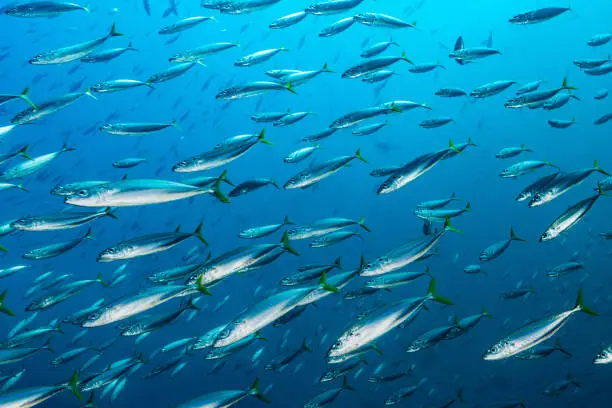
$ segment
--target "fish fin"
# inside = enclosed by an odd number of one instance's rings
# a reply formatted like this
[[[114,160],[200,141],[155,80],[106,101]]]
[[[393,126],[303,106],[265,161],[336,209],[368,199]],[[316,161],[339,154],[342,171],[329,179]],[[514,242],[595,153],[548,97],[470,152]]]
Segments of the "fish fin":
[[[356,150],[355,157],[359,159],[361,161],[367,164],[368,162],[361,154],[361,150],[360,148]]]
[[[432,276],[431,271],[429,267],[426,267],[426,269],[424,273],[428,276],[433,279],[433,274]]]
[[[29,190],[28,190],[23,186],[24,185],[20,183],[16,185],[16,189],[17,188],[25,192],[29,192]]]
[[[553,347],[556,350],[566,355],[568,358],[572,356],[563,346],[560,340],[558,339],[556,339],[556,340]]]
[[[19,95],[21,99],[22,99],[27,103],[35,110],[37,110],[38,109],[36,105],[32,102],[28,95],[30,90],[29,87],[26,87],[23,92]]]
[[[20,156],[25,158],[29,160],[33,160],[33,159],[29,154],[27,151],[29,147],[29,145],[26,145],[20,149],[17,154]]]
[[[363,217],[361,217],[357,223],[359,226],[368,232],[372,232],[370,228],[365,224],[365,218]]]
[[[104,213],[104,215],[109,217],[115,220],[117,220],[119,219],[115,213],[112,211],[115,210],[111,207],[105,207],[102,212]]]
[[[289,220],[288,216],[285,216],[283,221],[283,225],[295,225],[295,223]]]
[[[85,236],[82,238],[83,240],[87,239],[90,240],[94,240],[93,235],[92,237],[92,232],[91,228],[88,228],[88,229]]]
[[[277,183],[274,179],[270,179],[270,184],[272,184],[276,189],[280,189],[280,188]]]
[[[264,394],[260,392],[259,387],[260,382],[259,378],[256,378],[254,382],[249,389],[249,393],[257,398],[262,401],[269,404],[271,402]]]
[[[373,350],[377,353],[382,356],[383,354],[382,350],[375,344],[377,343],[372,343],[371,346],[372,350]]]
[[[200,311],[201,309],[197,306],[194,303],[193,297],[189,297],[189,298],[183,307],[184,310],[193,310]]]
[[[289,91],[294,94],[297,94],[295,90],[292,86],[291,82],[288,82],[285,84],[285,88]]]
[[[330,69],[329,68],[327,63],[325,63],[324,66],[323,66],[321,71],[323,72],[330,73],[334,73],[334,71]]]
[[[92,93],[92,92],[90,87],[87,87],[83,94],[95,100],[99,99]]]
[[[487,311],[486,308],[483,307],[481,313],[484,317],[490,318],[494,318],[494,316]]]
[[[233,182],[227,178],[227,170],[225,170],[219,177],[220,180],[231,186],[235,186]]]
[[[283,249],[288,252],[296,256],[300,256],[300,254],[296,249],[291,246],[289,239],[288,233],[289,232],[285,231],[282,237],[281,242]]]
[[[455,146],[452,140],[453,139],[449,139],[449,143],[448,147],[453,151],[458,154],[462,154],[463,152]]]
[[[451,223],[450,217],[446,216],[445,219],[444,230],[461,234],[463,234],[464,233],[460,230],[453,227]]]
[[[332,285],[330,285],[327,281],[327,273],[323,272],[320,278],[319,283],[323,289],[327,290],[326,291],[338,294],[340,293],[340,290],[336,287]]]
[[[68,146],[65,142],[62,146],[63,147],[59,150],[63,153],[64,152],[75,151],[76,149],[76,148]]]
[[[415,64],[407,57],[405,50],[401,55],[401,59],[413,65]]]
[[[103,280],[102,273],[100,273],[102,272],[98,273],[95,280],[99,283],[106,287],[107,287],[111,286]]]
[[[198,291],[205,295],[210,296],[212,296],[212,294],[208,288],[201,283],[201,279],[198,279],[197,282],[197,287]]]
[[[391,105],[391,110],[394,112],[399,113],[403,113],[403,109],[402,111],[394,102]]]
[[[610,174],[601,168],[599,163],[596,159],[594,162],[594,168],[596,171],[609,177],[610,175]]]
[[[255,338],[259,340],[268,341],[268,339],[262,335],[261,331],[257,331],[255,334]]]
[[[343,378],[342,389],[351,391],[355,391],[356,389],[348,383],[347,377],[345,375]]]
[[[265,128],[264,130],[263,128],[258,137],[258,142],[268,145],[273,145],[273,143],[266,139],[265,138]]]
[[[510,239],[511,241],[515,241],[526,242],[526,240],[521,238],[515,234],[515,232],[512,227],[510,230]]]
[[[432,279],[430,282],[427,293],[427,296],[431,298],[433,300],[443,304],[449,305],[453,305],[453,302],[443,297],[439,296],[436,290],[436,280]]]
[[[220,202],[228,204],[230,201],[228,197],[222,192],[220,188],[220,184],[224,175],[222,174],[223,175],[219,178],[217,180],[213,185],[212,188],[212,193]]]
[[[51,343],[51,338],[48,338],[44,344],[41,348],[49,351],[53,353],[57,352],[52,348]]]
[[[466,211],[470,212],[472,211],[471,204],[470,202],[467,202],[465,209]]]
[[[194,236],[195,236],[203,243],[207,246],[209,246],[208,242],[206,240],[202,234],[202,221],[198,226],[194,232]]]
[[[82,396],[78,388],[78,371],[75,371],[72,376],[68,383],[68,385],[72,391],[75,396],[82,402],[84,401]]]
[[[574,90],[578,90],[579,88],[573,86],[569,86],[567,77],[564,77],[562,84],[562,88],[567,90],[569,91]]]
[[[580,311],[593,316],[599,316],[599,313],[598,313],[592,309],[586,306],[584,302],[583,293],[582,289],[579,289],[576,302],[575,307],[576,308]]]
[[[341,258],[340,256],[335,259],[334,264],[338,269],[342,270],[343,268],[341,264]]]
[[[305,338],[302,343],[302,349],[307,352],[311,352],[313,351],[308,345],[308,340]]]
[[[114,22],[111,28],[110,32],[108,36],[111,37],[119,36],[123,36],[125,34],[119,33],[121,32],[116,31],[116,25]]]

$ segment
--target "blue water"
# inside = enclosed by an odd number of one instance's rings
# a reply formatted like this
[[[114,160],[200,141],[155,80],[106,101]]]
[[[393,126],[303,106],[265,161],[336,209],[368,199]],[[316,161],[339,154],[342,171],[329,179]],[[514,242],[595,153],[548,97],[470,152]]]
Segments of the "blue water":
[[[365,218],[372,232],[328,248],[312,249],[303,240],[295,243],[302,256],[284,255],[272,265],[242,277],[232,276],[198,301],[203,312],[187,325],[184,317],[136,345],[133,338],[120,338],[89,371],[94,372],[139,350],[147,355],[172,340],[201,334],[224,323],[277,287],[280,279],[306,264],[328,263],[340,255],[346,270],[357,267],[361,253],[369,260],[421,236],[422,221],[411,213],[420,201],[447,197],[452,193],[472,204],[473,211],[453,221],[465,234],[447,234],[439,244],[439,255],[407,269],[421,272],[428,265],[437,280],[439,292],[456,303],[451,307],[433,305],[405,329],[395,329],[377,342],[384,355],[369,353],[363,374],[348,380],[358,391],[342,393],[334,406],[381,407],[388,395],[425,377],[425,390],[404,401],[403,406],[437,406],[450,399],[463,387],[468,406],[486,406],[499,401],[522,399],[528,407],[609,407],[609,367],[592,365],[592,357],[612,339],[609,300],[609,246],[597,235],[609,228],[610,200],[602,197],[580,225],[551,243],[538,243],[539,234],[570,205],[591,195],[599,174],[547,206],[531,209],[514,201],[516,194],[536,177],[531,174],[512,181],[499,178],[499,171],[515,161],[494,159],[498,149],[523,144],[535,151],[515,159],[547,159],[565,170],[587,168],[597,158],[604,169],[612,169],[610,126],[593,126],[593,121],[611,110],[609,100],[593,100],[595,92],[609,85],[610,76],[588,77],[572,64],[573,59],[606,57],[612,45],[594,48],[585,45],[590,36],[610,30],[611,5],[603,1],[573,1],[572,11],[542,24],[518,26],[507,23],[514,14],[552,4],[540,1],[491,2],[487,1],[366,1],[357,8],[338,16],[310,16],[294,27],[270,32],[267,24],[279,17],[306,8],[310,1],[288,0],[253,14],[234,16],[200,8],[196,2],[180,1],[179,16],[214,15],[220,22],[207,22],[184,33],[170,46],[156,31],[177,17],[161,18],[167,2],[151,0],[152,16],[145,14],[141,1],[93,1],[91,18],[79,11],[48,20],[1,17],[0,55],[8,54],[0,66],[0,93],[18,93],[28,85],[35,103],[111,79],[143,79],[170,66],[166,58],[180,51],[207,43],[240,40],[242,46],[206,59],[206,67],[195,67],[177,79],[157,85],[152,93],[146,88],[82,99],[70,107],[33,125],[19,127],[3,139],[3,152],[28,144],[33,156],[55,151],[65,142],[77,149],[61,156],[43,171],[21,181],[30,192],[4,191],[0,221],[59,211],[66,206],[48,191],[61,182],[131,178],[181,179],[170,170],[176,162],[208,150],[227,137],[260,131],[262,127],[248,118],[256,112],[293,110],[318,113],[289,128],[264,127],[273,146],[259,145],[227,167],[229,178],[236,183],[255,177],[272,177],[281,184],[309,164],[287,165],[281,158],[303,145],[301,138],[322,130],[342,114],[397,99],[426,102],[434,108],[385,116],[390,125],[374,135],[358,138],[343,130],[320,143],[325,147],[316,153],[316,162],[361,150],[369,165],[356,161],[336,175],[307,190],[264,189],[222,204],[207,196],[160,205],[118,209],[119,220],[101,219],[91,224],[95,239],[54,260],[25,262],[34,267],[0,282],[0,289],[8,289],[7,304],[17,312],[17,317],[0,316],[1,335],[27,315],[22,297],[36,276],[50,270],[82,279],[111,275],[117,265],[96,263],[96,254],[122,240],[173,229],[179,224],[190,231],[202,220],[213,257],[247,243],[236,236],[244,228],[281,222],[284,216],[300,224],[328,217]],[[213,391],[246,388],[259,376],[264,390],[270,384],[271,407],[298,407],[333,385],[319,385],[318,378],[327,368],[325,353],[361,310],[425,293],[427,282],[423,279],[361,301],[344,301],[341,295],[329,296],[285,327],[263,329],[267,342],[259,341],[229,360],[219,372],[208,374],[214,364],[196,353],[187,358],[188,366],[171,380],[167,373],[150,380],[140,379],[167,356],[159,356],[130,377],[113,407],[169,407]],[[540,361],[482,361],[481,354],[507,333],[530,320],[571,308],[581,286],[588,304],[603,317],[574,316],[556,336],[573,355],[569,360],[555,354]],[[432,94],[441,87],[457,86],[467,91],[486,83],[506,79],[522,84],[544,79],[543,88],[557,87],[566,75],[580,98],[555,111],[505,109],[503,105],[519,85],[486,100],[442,99]],[[76,297],[38,315],[34,328],[104,298],[110,300],[148,286],[145,275],[183,263],[182,256],[198,242],[194,239],[162,254],[130,261],[129,278],[113,288],[90,287]],[[402,61],[394,67],[396,74],[376,96],[373,85],[339,77],[341,72],[359,62],[362,46],[390,38],[402,45],[387,52],[390,56],[402,50],[416,63],[439,61],[446,68],[423,74],[410,74]],[[375,195],[381,181],[367,175],[374,168],[405,163],[421,154],[446,148],[449,139],[461,144],[470,136],[478,146],[440,164],[417,181],[390,195]],[[133,45],[138,49],[106,64],[29,65],[26,61],[42,51],[96,38],[105,34],[113,21],[125,37],[109,39],[103,48]],[[326,62],[333,71],[296,88],[297,95],[281,92],[229,103],[214,99],[227,86],[266,78],[264,71],[277,68],[318,69]],[[484,306],[493,315],[464,336],[412,355],[403,349],[421,333],[446,324],[450,317],[477,314]],[[369,10],[417,22],[417,29],[392,30],[358,25],[333,38],[318,38],[317,32],[342,17]],[[67,231],[15,234],[1,239],[10,252],[1,258],[2,267],[25,263],[20,254],[30,249],[83,235],[84,228]],[[56,369],[48,365],[52,355],[42,351],[22,363],[27,372],[16,388],[64,382],[88,357]],[[277,355],[285,332],[289,331],[287,349],[297,348],[306,336],[314,349],[280,373],[265,373],[262,363],[251,369],[251,354],[264,345],[263,363]],[[92,131],[113,115],[111,122],[178,122],[180,128],[134,139]],[[490,34],[501,54],[461,67],[446,56],[460,34],[468,46],[479,46]],[[504,256],[482,266],[489,276],[463,274],[464,266],[478,262],[479,253],[491,243],[507,238],[511,225],[527,243],[514,242]],[[234,60],[257,50],[283,46],[292,49],[259,66],[234,68]],[[382,361],[387,372],[415,367],[414,376],[376,387],[366,380]],[[553,281],[545,276],[545,269],[567,261],[574,252],[587,270]],[[559,397],[544,397],[541,391],[571,372],[581,385],[579,392],[567,391]],[[91,329],[80,343],[97,345],[120,334],[114,326]],[[520,300],[500,301],[500,295],[520,284],[536,287],[536,294]],[[51,340],[58,353],[71,349],[70,340],[81,328],[70,326]],[[451,116],[456,122],[435,130],[420,129],[418,122],[436,116]],[[148,162],[127,171],[111,168],[111,162],[128,157],[146,157]],[[27,105],[14,101],[2,107],[0,126]],[[49,407],[79,406],[67,391],[44,404]],[[575,118],[578,123],[566,130],[550,129],[546,120]],[[178,300],[155,309],[153,313],[175,310]],[[254,398],[247,398],[239,406],[264,406]],[[211,311],[227,294],[231,298],[217,313]],[[358,288],[365,278],[357,278],[345,291]],[[22,366],[18,363],[1,370],[5,374]],[[97,402],[100,407],[112,405],[108,397]],[[277,242],[280,233],[261,241]],[[201,174],[218,175],[225,167]],[[209,250],[200,248],[201,261]],[[305,366],[294,374],[298,362]]]

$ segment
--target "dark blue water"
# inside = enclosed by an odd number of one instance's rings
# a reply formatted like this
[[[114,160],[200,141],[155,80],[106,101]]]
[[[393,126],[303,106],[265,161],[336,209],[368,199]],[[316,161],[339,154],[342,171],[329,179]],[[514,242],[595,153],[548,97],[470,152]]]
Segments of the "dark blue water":
[[[167,1],[151,1],[152,16],[146,14],[140,1],[93,1],[91,17],[79,11],[51,19],[0,18],[1,93],[17,93],[29,85],[34,103],[118,77],[142,80],[169,66],[168,57],[186,49],[208,43],[239,40],[243,46],[205,59],[206,67],[196,67],[175,80],[146,88],[82,99],[70,107],[35,124],[19,127],[3,139],[3,152],[29,144],[32,156],[58,150],[64,142],[75,147],[41,172],[22,180],[29,193],[14,190],[2,192],[1,221],[59,211],[66,206],[48,191],[61,182],[131,178],[181,179],[170,170],[177,161],[208,150],[227,137],[260,131],[262,127],[248,118],[256,112],[293,110],[318,113],[289,128],[264,127],[273,146],[257,145],[245,156],[227,166],[228,176],[234,183],[257,177],[272,177],[280,184],[309,164],[287,165],[281,158],[305,144],[300,139],[321,130],[342,114],[397,99],[427,102],[434,110],[422,109],[386,116],[390,125],[372,136],[358,138],[346,129],[321,142],[317,162],[361,150],[369,165],[357,161],[313,188],[304,190],[264,189],[222,204],[207,196],[162,205],[119,209],[119,220],[103,219],[91,224],[95,238],[52,260],[26,262],[34,267],[0,282],[17,317],[0,316],[2,334],[27,315],[23,295],[37,276],[50,270],[82,279],[111,275],[117,265],[96,263],[97,253],[121,240],[174,229],[178,224],[191,231],[201,220],[214,257],[246,243],[236,236],[244,228],[280,222],[286,216],[300,224],[328,217],[364,218],[373,231],[330,248],[310,249],[305,241],[295,243],[302,256],[285,255],[268,267],[240,277],[232,276],[198,301],[203,312],[187,325],[184,317],[136,345],[133,338],[120,338],[88,372],[94,372],[139,350],[148,355],[162,345],[179,338],[200,335],[228,321],[278,286],[278,281],[304,264],[328,263],[340,255],[346,269],[357,267],[361,253],[369,260],[421,236],[422,222],[411,213],[420,201],[447,197],[452,193],[472,204],[473,211],[453,221],[465,234],[447,234],[439,244],[439,255],[407,269],[421,272],[428,265],[437,280],[439,292],[456,303],[451,308],[434,304],[405,329],[395,329],[377,342],[384,355],[370,353],[361,376],[348,375],[357,392],[343,392],[335,406],[380,407],[392,392],[426,378],[425,389],[402,403],[406,406],[441,406],[463,387],[468,406],[488,406],[494,402],[522,399],[528,407],[608,407],[609,367],[592,365],[592,358],[612,337],[609,301],[609,246],[597,234],[610,228],[610,200],[602,197],[580,225],[551,243],[538,243],[539,234],[570,205],[593,194],[597,176],[546,206],[531,209],[514,201],[516,194],[536,177],[528,174],[517,181],[500,179],[499,172],[513,162],[493,158],[502,147],[524,144],[535,152],[517,159],[547,159],[566,170],[589,167],[596,158],[605,170],[612,168],[610,126],[593,126],[594,120],[611,110],[609,100],[593,100],[594,92],[609,85],[610,76],[586,77],[572,63],[573,59],[606,57],[611,45],[595,48],[585,45],[592,35],[609,31],[612,9],[605,1],[574,1],[571,11],[543,24],[518,27],[507,20],[519,12],[552,5],[545,2],[366,1],[356,9],[337,16],[309,16],[297,26],[275,31],[267,29],[272,20],[307,7],[310,1],[288,0],[256,13],[234,16],[200,8],[196,1],[179,1],[179,16],[214,15],[220,22],[207,22],[184,33],[170,46],[156,31],[178,17],[161,18]],[[231,358],[219,372],[208,374],[214,363],[195,353],[187,358],[188,366],[172,380],[166,373],[148,381],[140,379],[167,356],[159,356],[130,377],[113,406],[171,407],[211,391],[246,388],[258,376],[274,407],[298,407],[329,387],[317,382],[327,367],[325,352],[361,310],[426,293],[425,279],[361,301],[345,301],[341,295],[329,296],[286,327],[263,329],[266,338]],[[539,361],[483,361],[480,356],[492,344],[527,321],[571,308],[578,288],[583,287],[587,303],[603,317],[574,316],[556,336],[573,355],[569,360],[557,354]],[[544,81],[543,88],[557,87],[566,75],[580,98],[555,111],[506,109],[503,105],[518,86],[485,100],[442,99],[433,95],[436,89],[453,86],[468,90],[495,80]],[[63,317],[102,298],[109,300],[147,287],[147,274],[183,263],[181,257],[197,243],[195,239],[169,251],[129,262],[129,278],[110,290],[94,286],[69,301],[40,313],[32,328]],[[372,85],[339,77],[341,72],[360,61],[362,46],[391,38],[402,46],[388,50],[389,56],[403,51],[416,63],[439,61],[446,68],[423,74],[410,74],[402,61],[394,67],[396,73],[377,96]],[[449,141],[464,143],[470,136],[478,146],[441,163],[423,177],[392,195],[376,196],[380,180],[367,175],[373,168],[406,163],[421,154],[446,148]],[[39,52],[103,36],[114,21],[125,37],[109,39],[103,48],[132,45],[139,49],[108,63],[32,66],[26,62]],[[297,88],[297,96],[283,91],[227,104],[214,96],[230,84],[267,79],[263,72],[273,68],[318,69],[326,62],[333,71]],[[446,324],[450,317],[477,314],[484,306],[493,315],[463,337],[414,354],[404,353],[404,348],[421,333]],[[391,30],[358,25],[333,38],[319,38],[317,32],[342,17],[369,10],[417,22],[416,29]],[[1,258],[3,268],[24,263],[20,255],[29,249],[81,236],[85,229],[72,231],[19,233],[1,239],[10,252]],[[51,355],[43,351],[22,363],[27,372],[16,388],[64,382],[86,357],[61,368],[50,367]],[[315,350],[279,373],[264,372],[262,363],[252,369],[251,355],[264,344],[263,363],[277,355],[284,335],[289,337],[284,350],[296,348],[306,336]],[[112,114],[118,122],[179,122],[179,128],[141,137],[112,136],[94,130]],[[462,34],[467,46],[478,46],[490,35],[501,54],[461,67],[447,57],[456,37]],[[477,262],[481,249],[507,237],[511,225],[527,243],[515,242],[501,258],[482,266],[489,276],[463,274],[463,267]],[[257,50],[283,46],[292,49],[259,66],[234,68],[234,60]],[[383,361],[387,372],[415,365],[414,376],[377,387],[365,381]],[[587,270],[554,281],[545,276],[546,269],[569,260],[574,253]],[[579,392],[567,391],[559,397],[542,396],[543,389],[571,373],[581,385]],[[80,343],[97,345],[120,334],[114,326],[91,329]],[[500,295],[519,284],[536,287],[535,295],[512,301],[500,300]],[[52,336],[56,351],[64,352],[80,327],[64,327],[65,333]],[[435,130],[421,129],[417,123],[436,116],[451,116],[456,122]],[[111,162],[128,157],[147,157],[148,162],[127,171],[111,168]],[[26,104],[15,102],[3,106],[0,125],[6,125]],[[78,406],[78,401],[67,392],[45,403],[50,407]],[[578,123],[566,130],[550,129],[546,120],[575,118]],[[178,300],[156,309],[154,313],[175,310]],[[231,299],[215,314],[211,309],[228,294]],[[264,406],[251,397],[240,406]],[[21,363],[5,366],[2,374],[21,368]],[[346,290],[357,289],[365,279],[357,278]],[[225,167],[201,174],[218,175]],[[97,406],[111,406],[108,396]],[[277,242],[278,233],[262,241]],[[209,249],[198,249],[202,261]]]

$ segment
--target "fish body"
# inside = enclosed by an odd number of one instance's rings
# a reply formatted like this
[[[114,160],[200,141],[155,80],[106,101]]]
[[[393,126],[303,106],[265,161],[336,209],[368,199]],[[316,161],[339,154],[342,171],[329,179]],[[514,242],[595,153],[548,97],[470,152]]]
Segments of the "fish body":
[[[233,100],[249,98],[259,96],[272,91],[288,91],[292,93],[295,93],[290,83],[284,84],[280,84],[275,82],[261,81],[257,81],[255,82],[250,82],[229,88],[222,91],[216,95],[216,99],[221,100]]]
[[[290,51],[286,48],[282,47],[278,48],[264,50],[253,53],[243,57],[234,62],[234,66],[245,67],[251,66],[262,63],[269,60],[273,57],[279,53],[283,51]]]
[[[505,178],[516,178],[521,176],[527,174],[531,173],[537,170],[548,166],[558,168],[552,164],[548,161],[527,160],[515,164],[505,169],[500,173],[500,177]]]
[[[544,8],[533,10],[519,14],[513,17],[509,21],[510,23],[520,25],[524,25],[540,23],[549,20],[566,12],[572,9],[568,7],[547,7]]]
[[[565,211],[558,217],[551,224],[540,237],[539,242],[547,242],[559,237],[560,234],[567,231],[573,227],[583,219],[602,194],[601,186],[598,194],[583,200],[573,205]]]
[[[101,63],[110,61],[120,56],[129,51],[138,51],[138,49],[134,48],[131,43],[126,47],[122,47],[107,49],[99,51],[95,51],[81,58],[80,61],[84,63]]]
[[[98,93],[110,93],[117,92],[140,87],[145,86],[151,88],[151,85],[146,82],[136,80],[124,79],[117,80],[112,80],[103,82],[96,84],[91,87],[91,92]]]
[[[449,98],[462,97],[467,95],[467,94],[464,90],[457,88],[441,88],[435,92],[435,95],[441,97]]]
[[[487,262],[496,259],[500,256],[509,248],[510,244],[514,241],[524,242],[525,240],[517,236],[512,228],[510,230],[510,236],[507,240],[499,241],[489,246],[482,251],[479,258],[481,262]]]
[[[296,164],[306,159],[314,154],[320,148],[319,144],[314,146],[310,146],[299,149],[293,152],[286,156],[283,160],[286,163]]]
[[[71,105],[83,96],[86,95],[95,99],[91,91],[87,90],[88,91],[82,92],[65,94],[65,95],[42,102],[37,103],[36,108],[32,107],[18,113],[11,119],[11,123],[15,125],[21,125],[30,123],[42,119],[63,109]]]
[[[406,28],[415,28],[415,25],[407,22],[395,17],[386,14],[367,12],[369,13],[361,13],[354,15],[355,20],[360,23],[367,26],[376,27],[389,28],[393,29]]]
[[[366,61],[352,67],[348,69],[342,74],[342,78],[360,78],[364,76],[369,75],[377,71],[379,71],[388,67],[399,61],[404,61],[413,64],[407,57],[405,53],[400,56],[378,57],[369,59]]]
[[[56,17],[65,13],[75,11],[85,11],[90,14],[89,8],[75,3],[51,1],[31,1],[9,6],[2,9],[2,12],[7,15],[14,17],[31,18],[49,18]]]
[[[447,154],[446,150],[435,153],[428,153],[418,157],[404,165],[389,177],[378,187],[377,192],[378,195],[388,194],[396,191],[404,187],[411,182],[417,179],[437,165]]]
[[[602,34],[599,34],[595,35],[588,40],[587,43],[590,46],[595,47],[607,44],[612,38],[612,33],[606,33]]]
[[[245,239],[255,239],[262,238],[266,236],[270,235],[278,231],[283,227],[287,225],[294,225],[286,216],[282,223],[278,224],[273,224],[259,227],[255,227],[244,230],[239,233],[239,237]]]
[[[325,179],[338,172],[349,163],[355,159],[358,159],[366,164],[367,162],[361,153],[359,148],[353,156],[340,156],[318,164],[315,164],[306,170],[299,173],[292,177],[285,183],[284,188],[287,189],[307,188]]]
[[[474,89],[470,94],[471,97],[476,98],[485,98],[493,96],[498,94],[509,88],[511,86],[517,83],[514,81],[503,80],[501,81],[497,81],[483,85]]]
[[[158,34],[163,35],[167,35],[176,34],[192,28],[204,22],[211,20],[215,21],[214,17],[200,16],[195,16],[193,17],[185,18],[178,21],[172,24],[162,27],[158,32]]]
[[[413,212],[417,217],[427,221],[436,222],[444,222],[447,218],[452,219],[472,210],[469,202],[465,208],[457,209],[432,209],[418,208]]]
[[[522,95],[528,93],[533,92],[539,89],[540,85],[545,81],[539,80],[535,81],[533,81],[525,84],[520,87],[516,90],[516,95]]]
[[[95,50],[106,42],[109,38],[123,35],[115,30],[115,25],[113,24],[109,33],[103,37],[71,46],[51,50],[38,55],[30,59],[29,63],[33,65],[40,65],[61,64],[70,62],[84,57],[90,54]]]
[[[235,390],[219,391],[201,396],[177,406],[177,408],[228,408],[238,403],[251,395],[265,402],[269,402],[266,396],[259,391],[259,379],[256,379],[253,385],[249,388],[245,390]]]
[[[274,29],[280,29],[289,27],[294,25],[300,22],[306,18],[308,14],[306,11],[301,11],[294,13],[290,14],[277,19],[271,23],[270,22],[269,28]]]
[[[21,256],[25,259],[32,260],[43,260],[59,256],[69,251],[77,246],[84,241],[93,239],[91,234],[91,230],[90,228],[83,237],[64,242],[60,242],[27,251]]]
[[[386,274],[367,280],[364,284],[365,287],[379,289],[388,289],[393,288],[407,284],[423,276],[431,276],[429,270],[424,271],[426,272],[402,272],[390,273]]]
[[[305,9],[306,13],[317,15],[330,15],[335,14],[342,13],[356,7],[361,4],[365,0],[324,0],[312,4]]]
[[[396,46],[400,46],[391,39],[388,41],[380,42],[373,45],[362,51],[361,56],[363,58],[371,58],[379,55],[386,51],[392,45]]]
[[[108,216],[112,218],[116,218],[110,207],[94,212],[69,212],[40,215],[38,216],[26,216],[14,221],[11,226],[17,230],[24,231],[52,231],[76,228],[96,219]]]
[[[329,37],[334,36],[341,33],[345,31],[353,25],[357,20],[352,16],[342,19],[322,29],[319,33],[319,37]]]
[[[320,248],[332,246],[356,236],[357,237],[361,238],[358,232],[351,231],[347,231],[339,230],[341,231],[336,231],[317,238],[311,242],[309,246],[312,248]]]

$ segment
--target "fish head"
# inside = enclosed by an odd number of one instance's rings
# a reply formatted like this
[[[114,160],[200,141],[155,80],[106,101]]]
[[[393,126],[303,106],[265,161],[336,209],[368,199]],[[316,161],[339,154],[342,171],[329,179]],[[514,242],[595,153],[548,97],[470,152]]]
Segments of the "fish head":
[[[322,383],[332,381],[337,378],[339,374],[339,370],[337,369],[333,369],[328,371],[320,378],[319,382]]]
[[[303,235],[308,233],[312,231],[312,227],[308,225],[302,225],[304,226],[299,226],[293,227],[287,230],[287,233],[290,240],[293,239],[300,239]]]
[[[65,197],[64,202],[68,204],[79,206],[99,206],[105,203],[107,195],[113,191],[100,184],[100,186],[89,188],[81,188],[73,193]]]
[[[239,340],[244,337],[241,333],[245,328],[247,321],[243,319],[235,320],[230,323],[219,332],[215,340],[214,347],[222,347],[233,343]]]
[[[522,13],[517,15],[516,15],[509,19],[509,22],[513,24],[525,24],[525,20],[529,17],[529,13]]]
[[[77,191],[78,187],[76,184],[66,184],[62,185],[58,185],[53,188],[50,192],[51,194],[59,196],[67,196],[75,194],[78,190]]]
[[[48,306],[51,302],[51,296],[45,296],[32,302],[27,306],[25,310],[28,311],[34,311],[43,309]]]
[[[130,245],[124,244],[119,244],[115,246],[107,249],[106,249],[100,253],[97,259],[98,262],[110,262],[121,259],[125,259],[129,257],[132,252],[134,251],[134,247]]]
[[[597,354],[593,360],[593,364],[607,364],[612,363],[612,346],[608,346],[602,350]]]
[[[196,164],[196,160],[192,159],[187,159],[180,162],[173,166],[172,171],[181,173],[182,172],[189,172],[192,167]]]
[[[360,272],[360,276],[372,276],[381,274],[385,272],[387,265],[392,261],[387,257],[380,257],[375,260],[364,265]]]
[[[35,228],[39,225],[42,224],[39,220],[34,217],[27,216],[22,218],[11,223],[11,227],[12,227],[19,230],[31,229]]]
[[[546,242],[551,240],[557,237],[558,233],[554,230],[553,229],[549,229],[543,233],[539,239],[539,242]]]
[[[514,348],[514,344],[510,341],[505,339],[492,346],[484,353],[482,357],[484,360],[491,361],[503,359],[509,357],[513,354]]]
[[[304,185],[305,182],[308,178],[308,174],[307,172],[303,172],[296,175],[291,178],[285,183],[284,188],[287,189],[299,188]]]
[[[386,180],[381,184],[377,190],[377,194],[381,195],[384,194],[390,193],[394,191],[400,187],[400,183],[402,179],[402,175],[398,174],[394,174]]]
[[[100,326],[105,324],[111,321],[111,315],[110,317],[111,308],[107,306],[106,307],[102,307],[90,313],[82,324],[83,327],[91,327]]]

